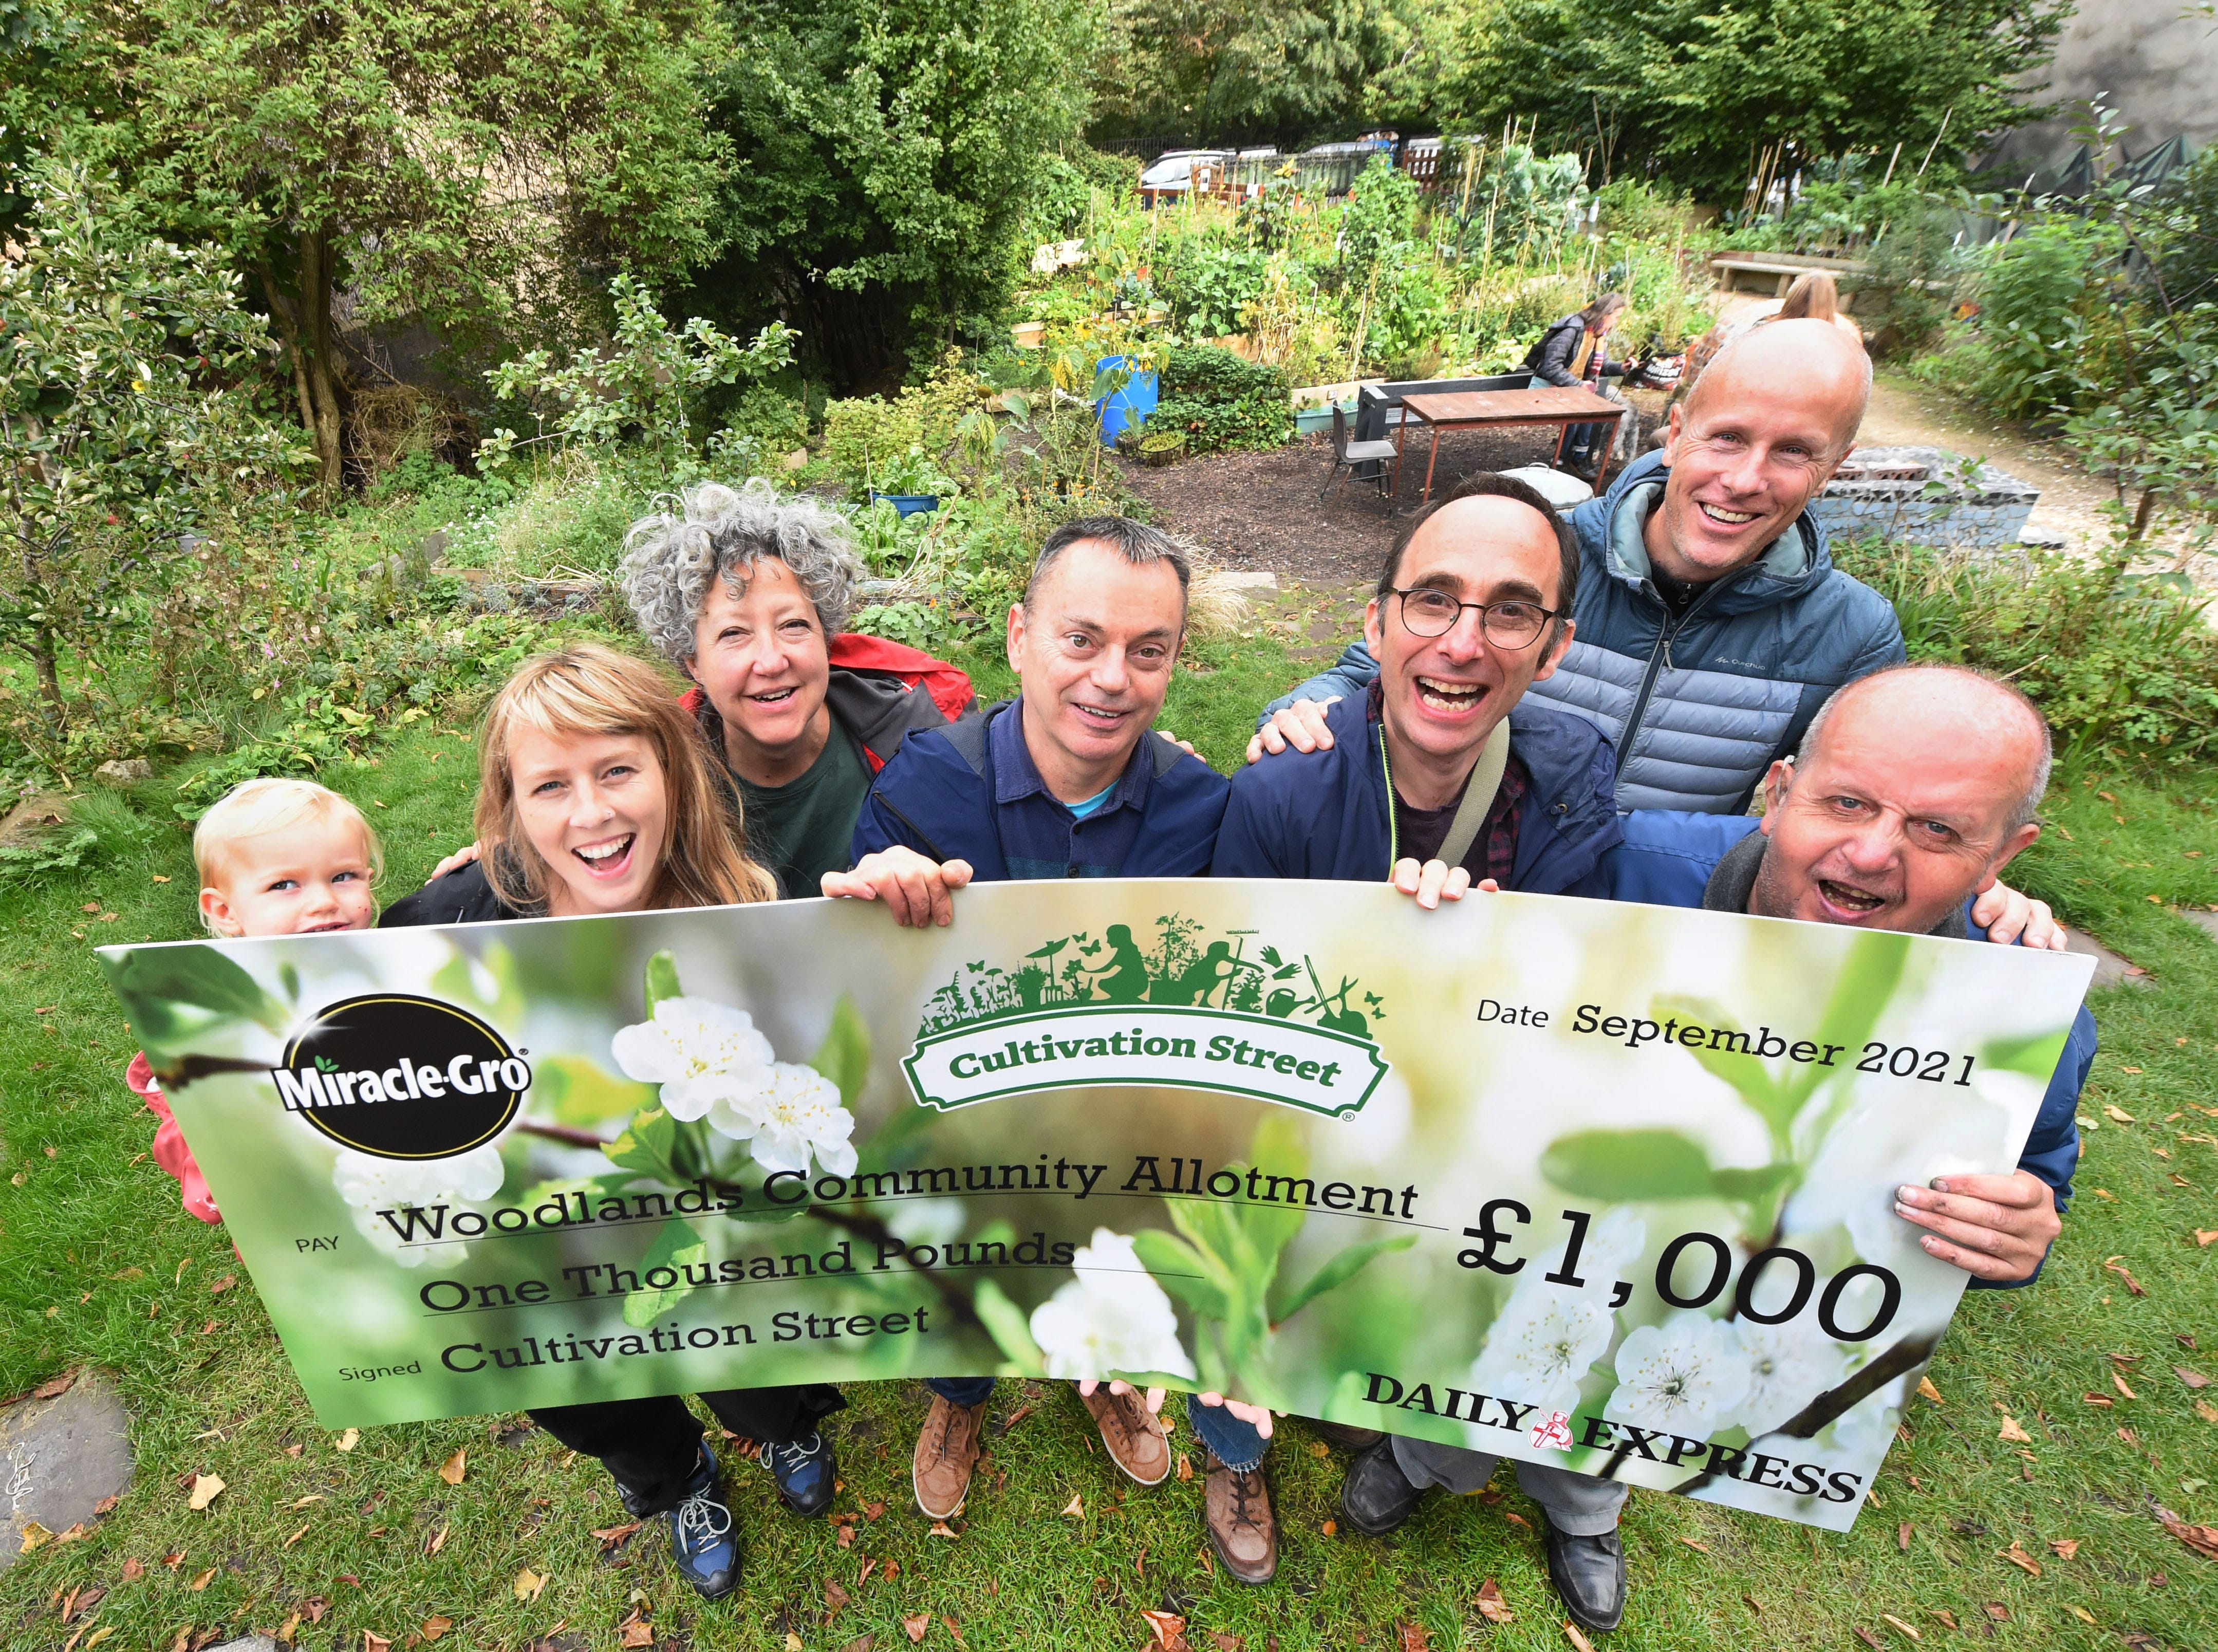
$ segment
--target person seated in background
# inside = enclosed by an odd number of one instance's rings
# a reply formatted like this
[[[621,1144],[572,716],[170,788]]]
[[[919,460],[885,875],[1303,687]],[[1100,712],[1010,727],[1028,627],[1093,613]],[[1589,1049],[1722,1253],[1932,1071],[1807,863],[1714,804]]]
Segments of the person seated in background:
[[[902,644],[843,630],[863,568],[850,548],[845,519],[809,495],[781,496],[759,479],[739,489],[703,482],[685,490],[679,513],[650,515],[632,525],[621,581],[645,637],[695,684],[682,702],[740,791],[754,852],[777,873],[784,895],[814,896],[826,871],[846,871],[856,821],[872,780],[913,730],[944,726],[977,709],[967,674]]]
[[[914,733],[879,777],[856,825],[853,871],[825,876],[825,895],[886,901],[899,922],[918,927],[951,921],[953,893],[973,881],[1099,877],[1197,877],[1209,871],[1229,784],[1199,759],[1154,730],[1186,634],[1190,568],[1182,551],[1161,531],[1121,518],[1092,518],[1062,525],[1045,540],[1023,599],[1007,616],[1007,654],[1021,682],[1018,699],[951,728]],[[1206,1531],[1227,1573],[1245,1582],[1266,1581],[1276,1569],[1276,1537],[1262,1466],[1272,1424],[1267,1412],[1207,1394],[1188,1402],[1188,1417],[1210,1453],[1205,1496]],[[914,1453],[913,1481],[918,1508],[934,1520],[952,1517],[967,1497],[994,1378],[932,1379],[934,1400]],[[1170,1475],[1173,1456],[1155,1407],[1124,1383],[1082,1382],[1079,1389],[1113,1462],[1138,1484],[1156,1485]],[[1100,982],[1108,1000],[1131,1001],[1137,947],[1112,928],[1112,957]]]
[[[1766,778],[1767,813],[1760,819],[1677,811],[1634,811],[1603,864],[1609,898],[1961,939],[1980,936],[1972,903],[2041,832],[2034,817],[2050,774],[2050,735],[2038,709],[2016,688],[1961,667],[1905,664],[1874,674],[1837,692],[1811,723],[1799,759],[1776,762]],[[2092,1014],[2080,1009],[2014,1173],[1947,1176],[1895,1190],[1895,1214],[1921,1228],[1924,1251],[1970,1274],[1973,1287],[2024,1285],[2035,1278],[2060,1228],[2079,1149],[2075,1110],[2097,1046]],[[1379,1536],[1401,1525],[1428,1489],[1477,1492],[1491,1478],[1497,1458],[1470,1449],[1397,1438],[1383,1440],[1350,1463],[1340,1500],[1349,1526]],[[1612,1481],[1545,1470],[1584,1485],[1579,1497],[1594,1533],[1578,1544],[1549,1548],[1550,1572],[1574,1618],[1590,1629],[1610,1630],[1622,1618],[1626,1582],[1624,1551],[1614,1531],[1627,1488]],[[1462,897],[1464,879],[1437,863],[1422,870],[1449,900]],[[1527,1488],[1534,1464],[1518,1464]]]
[[[1584,388],[1618,401],[1623,398],[1603,386],[1604,378],[1622,376],[1633,370],[1629,363],[1609,360],[1604,352],[1608,334],[1627,319],[1629,300],[1623,293],[1610,292],[1549,327],[1528,353],[1522,366],[1533,376],[1533,382],[1564,388]],[[1619,434],[1623,419],[1571,425],[1565,431],[1561,466],[1590,482],[1598,475],[1604,450]]]
[[[1860,347],[1830,324],[1805,320],[1772,325],[1731,346],[1672,416],[1668,445],[1628,466],[1603,496],[1580,505],[1571,517],[1582,563],[1574,618],[1579,633],[1552,675],[1535,680],[1533,697],[1593,722],[1617,752],[1617,806],[1743,813],[1769,764],[1794,750],[1818,706],[1842,683],[1905,656],[1899,625],[1887,600],[1831,564],[1825,530],[1807,508],[1852,446],[1870,389],[1870,363]],[[1376,661],[1360,641],[1329,670],[1267,707],[1249,758],[1326,740],[1316,704],[1362,692],[1376,674]]]
[[[1725,346],[1756,328],[1775,322],[1797,320],[1816,320],[1833,324],[1862,345],[1864,340],[1861,327],[1847,315],[1841,303],[1836,278],[1830,272],[1812,270],[1797,276],[1775,307],[1757,307],[1717,324],[1686,352],[1681,375],[1665,410],[1685,400],[1708,366]],[[1668,438],[1668,430],[1659,430],[1655,439],[1659,445]]]

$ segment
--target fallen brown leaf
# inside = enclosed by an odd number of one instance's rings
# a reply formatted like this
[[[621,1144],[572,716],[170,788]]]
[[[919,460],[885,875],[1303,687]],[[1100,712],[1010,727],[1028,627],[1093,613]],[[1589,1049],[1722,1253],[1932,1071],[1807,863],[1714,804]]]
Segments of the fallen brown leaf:
[[[466,1471],[466,1449],[459,1449],[443,1463],[438,1470],[439,1478],[450,1486],[458,1486],[464,1481]]]
[[[1998,1438],[2004,1442],[2023,1444],[2031,1444],[2031,1438],[2013,1416],[2005,1413],[2003,1418],[2001,1428]]]
[[[2114,1408],[2115,1401],[2109,1396],[2097,1392],[2090,1391],[2082,1397],[2085,1404],[2102,1408]]]
[[[851,1602],[852,1597],[847,1589],[835,1580],[827,1579],[823,1586],[823,1592],[829,1612],[834,1616]]]
[[[1998,1602],[1985,1603],[1983,1609],[1988,1618],[1993,1621],[2004,1622],[2010,1621],[2011,1615],[2005,1605]]]
[[[435,1614],[426,1618],[420,1626],[419,1632],[424,1642],[436,1642],[454,1626],[454,1621],[443,1616]]]
[[[423,1551],[427,1557],[437,1555],[444,1546],[449,1533],[449,1528],[443,1525],[428,1537]]]
[[[216,1568],[211,1568],[198,1574],[188,1587],[191,1592],[200,1592],[205,1590],[216,1575]]]
[[[901,1620],[902,1628],[913,1643],[921,1643],[930,1625],[931,1618],[929,1613],[919,1613],[912,1616],[904,1617]]]
[[[185,1556],[183,1550],[166,1552],[162,1558],[162,1564],[174,1570],[180,1567]]]
[[[2075,1538],[2052,1539],[2048,1545],[2059,1558],[2068,1561],[2075,1557],[2080,1541]]]
[[[1899,1524],[1898,1531],[1898,1547],[1899,1551],[1907,1552],[1910,1548],[1913,1530],[1911,1523],[1905,1521]]]
[[[1761,1604],[1750,1594],[1744,1593],[1741,1599],[1752,1612],[1760,1616],[1763,1610]]]
[[[298,1542],[310,1528],[310,1523],[305,1523],[281,1543],[281,1549],[288,1548]]]
[[[951,1540],[957,1539],[959,1534],[944,1521],[933,1522],[927,1534],[928,1536],[943,1537]]]
[[[548,1581],[547,1574],[538,1573],[528,1566],[519,1570],[512,1585],[514,1597],[520,1601],[530,1602],[536,1599]]]
[[[195,1475],[193,1478],[188,1498],[188,1507],[195,1512],[204,1512],[226,1487],[226,1483],[220,1476]]]
[[[1397,1624],[1399,1642],[1399,1652],[1432,1652],[1428,1633],[1422,1626],[1413,1624],[1403,1623]]]
[[[330,1602],[323,1597],[313,1597],[302,1602],[302,1609],[307,1614],[311,1624],[318,1624],[329,1608]]]
[[[1067,1517],[1084,1518],[1084,1511],[1081,1496],[1075,1492],[1070,1502],[1060,1511],[1061,1514]]]
[[[136,1581],[145,1573],[145,1566],[134,1558],[127,1557],[121,1564],[121,1580],[126,1582]]]
[[[1167,1652],[1178,1652],[1187,1646],[1184,1636],[1186,1618],[1177,1614],[1158,1611],[1142,1610],[1141,1613],[1155,1638],[1155,1645]]]
[[[1998,1552],[1999,1556],[2037,1579],[2041,1574],[2041,1566],[2023,1550],[2019,1543],[2014,1541],[2006,1550]]]
[[[1189,1458],[1185,1453],[1180,1453],[1177,1461],[1176,1477],[1181,1481],[1190,1481],[1193,1477],[1193,1469]]]
[[[342,1452],[352,1452],[361,1438],[359,1428],[350,1427],[335,1438],[332,1443],[336,1449]]]
[[[643,1526],[643,1521],[635,1520],[625,1524],[605,1528],[592,1530],[591,1535],[599,1541],[603,1553],[615,1552]]]
[[[2207,1422],[2218,1424],[2218,1407],[2215,1407],[2208,1401],[2198,1400],[2195,1402],[2195,1408],[2198,1415]]]
[[[2211,1379],[2200,1372],[2189,1368],[2175,1365],[2173,1369],[2184,1385],[2190,1389],[2198,1390],[2209,1386]]]
[[[654,1632],[651,1625],[644,1621],[635,1619],[622,1627],[619,1635],[619,1645],[629,1652],[636,1652],[636,1649],[650,1648],[654,1644]]]
[[[1504,1519],[1528,1531],[1533,1530],[1531,1523],[1522,1516],[1512,1511],[1504,1511]]]
[[[1329,1537],[1335,1535],[1337,1528],[1335,1520],[1328,1519],[1323,1523],[1321,1530],[1323,1535]]]
[[[889,1581],[898,1576],[901,1569],[897,1560],[888,1559],[883,1562],[882,1571],[882,1576]]]
[[[2112,1377],[2113,1384],[2122,1396],[2128,1400],[2137,1400],[2138,1395],[2125,1382],[2122,1375],[2114,1370]]]
[[[1710,1552],[1708,1545],[1701,1540],[1690,1537],[1682,1537],[1679,1540],[1687,1546],[1706,1554]]]
[[[2114,1105],[2105,1105],[2103,1110],[2106,1116],[2116,1122],[2129,1124],[2138,1122],[2134,1116],[2127,1114]],[[2127,1068],[2128,1071],[2137,1071],[2139,1069]]]
[[[866,1633],[853,1639],[839,1649],[839,1652],[873,1652],[876,1646],[876,1637],[874,1633]]]
[[[2097,1620],[2084,1608],[2075,1605],[2069,1605],[2067,1608],[2083,1622],[2091,1626],[2097,1624]]]
[[[1577,1652],[1595,1652],[1592,1643],[1576,1624],[1566,1619],[1561,1626],[1567,1639]]]
[[[77,1373],[77,1369],[73,1368],[34,1388],[28,1397],[36,1400],[54,1398],[67,1391],[75,1382]]]
[[[2123,1263],[2123,1257],[2113,1257],[2106,1259],[2103,1264],[2104,1269],[2118,1276],[2124,1283],[2131,1295],[2136,1297],[2145,1296],[2147,1293]]]
[[[961,1634],[956,1620],[951,1616],[943,1614],[939,1620],[947,1630],[958,1649],[963,1649],[967,1652],[967,1646]],[[1189,1652],[1183,1642],[1173,1652]]]
[[[1226,1631],[1219,1630],[1212,1632],[1211,1639],[1217,1652],[1244,1652],[1244,1640],[1240,1636]]]
[[[220,1295],[232,1288],[236,1284],[235,1276],[226,1273],[211,1284],[210,1295]]]
[[[1890,1613],[1881,1612],[1882,1619],[1907,1636],[1911,1641],[1922,1641],[1922,1632],[1904,1620]]]
[[[362,1652],[388,1652],[392,1643],[390,1638],[378,1636],[372,1631],[366,1629],[362,1632]]]
[[[2209,1230],[2196,1229],[2194,1236],[2199,1247],[2207,1247],[2215,1242],[2218,1242],[2218,1229]]]
[[[1944,1608],[1931,1609],[1931,1614],[1950,1630],[1958,1630],[1960,1626],[1952,1612]]]
[[[886,1510],[887,1506],[883,1500],[875,1500],[864,1506],[863,1512],[866,1518],[875,1521],[883,1517]]]
[[[1508,1606],[1496,1580],[1490,1577],[1482,1583],[1474,1602],[1481,1616],[1490,1623],[1506,1624],[1514,1621],[1514,1613]]]
[[[1921,1376],[1916,1392],[1921,1396],[1936,1405],[1946,1405],[1940,1392],[1931,1381],[1930,1376]]]
[[[1882,1644],[1871,1631],[1861,1625],[1855,1625],[1852,1631],[1863,1642],[1877,1652]]]
[[[2159,1504],[2156,1509],[2158,1518],[2165,1530],[2184,1544],[2207,1559],[2218,1561],[2218,1527],[2204,1525],[2190,1525]]]

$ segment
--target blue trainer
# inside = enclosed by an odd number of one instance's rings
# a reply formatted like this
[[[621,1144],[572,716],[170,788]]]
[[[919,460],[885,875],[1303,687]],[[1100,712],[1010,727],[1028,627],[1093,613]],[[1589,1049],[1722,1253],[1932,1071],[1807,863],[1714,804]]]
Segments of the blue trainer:
[[[793,1512],[808,1518],[820,1513],[832,1503],[836,1488],[837,1464],[833,1449],[819,1431],[803,1439],[789,1443],[763,1444],[759,1449],[760,1460],[773,1479],[782,1500]]]
[[[704,1444],[701,1450],[699,1466],[685,1487],[684,1500],[666,1513],[673,1552],[679,1571],[703,1599],[717,1599],[732,1593],[740,1579],[740,1549],[733,1517],[723,1499],[717,1463]]]

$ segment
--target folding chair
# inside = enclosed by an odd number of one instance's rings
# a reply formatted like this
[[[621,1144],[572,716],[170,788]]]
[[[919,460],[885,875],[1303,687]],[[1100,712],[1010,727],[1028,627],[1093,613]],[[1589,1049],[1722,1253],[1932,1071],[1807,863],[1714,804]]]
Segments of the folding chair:
[[[1392,463],[1391,481],[1385,491],[1391,498],[1398,488],[1399,447],[1393,440],[1350,440],[1346,410],[1337,402],[1333,404],[1332,445],[1334,456],[1332,468],[1319,496],[1321,500],[1333,491],[1336,481],[1344,486],[1345,475],[1356,464],[1374,462]]]

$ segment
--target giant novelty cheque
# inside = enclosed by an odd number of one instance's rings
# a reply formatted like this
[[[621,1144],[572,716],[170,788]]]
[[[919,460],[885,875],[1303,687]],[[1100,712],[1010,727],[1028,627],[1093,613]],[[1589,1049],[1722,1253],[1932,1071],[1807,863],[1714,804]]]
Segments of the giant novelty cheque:
[[[973,1374],[1130,1377],[1567,1467],[1837,1530],[1850,1525],[1967,1277],[1926,1256],[1891,1206],[1898,1183],[2014,1168],[2088,978],[2079,963],[2007,947],[1703,912],[1506,894],[1427,913],[1383,885],[1094,879],[971,888],[948,929],[901,931],[874,904],[817,902],[102,951],[319,1418],[335,1427],[747,1385]]]

